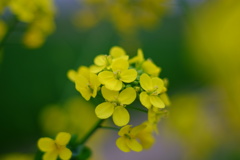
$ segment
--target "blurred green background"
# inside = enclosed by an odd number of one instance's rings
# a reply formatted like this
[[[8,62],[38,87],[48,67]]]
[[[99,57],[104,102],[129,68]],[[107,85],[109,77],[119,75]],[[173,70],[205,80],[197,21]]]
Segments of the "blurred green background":
[[[151,58],[156,64],[162,68],[160,78],[169,78],[169,93],[172,103],[170,109],[170,116],[161,123],[160,139],[165,139],[164,143],[157,149],[161,150],[168,141],[176,148],[177,152],[172,153],[173,149],[169,149],[162,158],[167,160],[176,158],[183,159],[207,159],[220,160],[229,159],[234,160],[240,159],[240,120],[239,116],[240,110],[239,96],[240,88],[240,71],[239,62],[240,57],[238,36],[240,31],[235,27],[239,25],[240,5],[237,0],[226,2],[222,0],[208,1],[186,1],[182,0],[176,1],[156,1],[165,7],[159,8],[152,8],[152,10],[164,10],[153,14],[158,17],[154,22],[153,27],[147,28],[142,27],[138,24],[132,28],[133,32],[129,33],[118,28],[115,21],[103,16],[92,26],[78,26],[75,21],[77,12],[89,7],[98,14],[103,11],[99,10],[103,5],[105,1],[73,1],[55,0],[56,10],[55,21],[56,27],[53,33],[49,35],[43,45],[34,49],[30,49],[22,44],[21,38],[24,32],[21,28],[28,24],[20,22],[9,36],[1,49],[0,78],[0,137],[1,147],[0,154],[5,154],[13,152],[34,153],[36,149],[36,140],[45,134],[39,121],[39,115],[46,106],[53,104],[63,105],[69,98],[79,95],[74,86],[67,78],[66,74],[69,69],[76,69],[81,65],[91,65],[95,56],[101,54],[108,54],[110,48],[117,45],[123,47],[132,58],[136,54],[138,48],[142,48],[146,58]],[[7,19],[11,13],[4,13],[1,18]],[[134,6],[138,2],[132,3],[128,1],[128,6]],[[79,17],[89,16],[85,12]],[[171,154],[175,154],[176,157],[171,158]],[[123,3],[121,0],[115,3]]]

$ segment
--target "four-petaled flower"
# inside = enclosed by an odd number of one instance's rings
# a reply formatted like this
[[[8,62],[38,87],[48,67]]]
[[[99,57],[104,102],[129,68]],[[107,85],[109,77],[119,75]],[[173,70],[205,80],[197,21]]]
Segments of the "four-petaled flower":
[[[98,79],[97,75],[91,72],[90,72],[89,68],[88,68],[84,66],[80,66],[77,72],[73,70],[69,70],[68,72],[68,76],[70,80],[71,80],[76,83],[75,84],[76,90],[80,92],[84,99],[88,100],[92,97],[96,97],[98,89],[100,85],[100,83]]]
[[[111,115],[114,123],[119,126],[123,126],[127,124],[129,122],[130,118],[129,114],[126,108],[125,107],[133,102],[136,98],[136,91],[131,87],[129,87],[120,92],[120,93],[117,91],[108,90],[107,88],[103,86],[101,90],[102,94],[106,101],[98,105],[95,110],[97,117],[101,119],[105,119],[110,117]]]
[[[131,128],[131,125],[127,125],[120,129],[120,130],[118,133],[119,137],[116,142],[117,147],[124,152],[130,152],[131,150],[134,151],[139,152],[143,150],[143,149],[147,149],[151,147],[154,142],[154,137],[153,139],[151,128],[150,131],[146,123],[142,123],[142,124],[137,126],[133,128]]]
[[[69,142],[71,138],[71,135],[68,133],[64,132],[60,132],[56,137],[56,139],[54,140],[50,138],[47,137],[41,138],[38,140],[38,146],[41,151],[45,152],[43,156],[43,160],[55,160],[59,157],[58,156],[63,160],[68,160],[71,158],[72,154],[71,150],[66,147],[66,146]]]
[[[142,104],[144,106],[149,109],[150,109],[151,105],[152,106],[159,108],[164,108],[165,106],[164,102],[163,101],[160,97],[160,94],[166,91],[166,87],[165,89],[163,80],[157,77],[154,77],[152,78],[145,73],[140,76],[140,83],[141,87],[146,91],[141,92],[140,95],[140,101]]]
[[[123,82],[127,83],[131,83],[132,82],[136,79],[137,75],[137,71],[134,69],[127,69],[129,68],[129,64],[128,60],[120,58],[113,61],[111,67],[112,67],[112,71],[104,71],[98,74],[99,80],[101,83],[105,85],[107,89],[116,91],[120,91],[121,90],[123,86]]]
[[[112,69],[111,68],[112,61],[113,61],[118,58],[122,58],[128,60],[128,57],[123,49],[119,47],[115,46],[116,47],[112,47],[110,51],[110,55],[97,55],[99,56],[95,57],[94,62],[94,66],[93,64],[90,68],[91,71],[95,73],[99,73],[101,71],[105,69],[108,70]]]

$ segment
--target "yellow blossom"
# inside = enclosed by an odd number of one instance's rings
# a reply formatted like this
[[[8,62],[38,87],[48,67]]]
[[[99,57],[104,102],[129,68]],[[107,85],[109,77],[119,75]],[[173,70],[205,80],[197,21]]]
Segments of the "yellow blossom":
[[[129,114],[126,108],[125,107],[133,102],[136,98],[136,94],[135,90],[131,87],[129,87],[120,92],[109,90],[105,87],[103,86],[101,90],[102,92],[102,94],[106,101],[100,104],[96,107],[95,112],[98,118],[103,119],[109,118],[111,115],[113,119],[113,122],[118,126],[123,126],[127,124],[129,122],[130,118]]]
[[[152,60],[149,59],[145,60],[144,55],[141,49],[138,49],[138,51],[137,56],[136,56],[129,60],[129,63],[132,64],[134,63],[136,68],[143,71],[143,72],[155,77],[159,76],[160,71],[161,73],[161,68],[155,65],[152,61]]]
[[[130,152],[131,150],[137,152],[139,152],[143,150],[143,149],[147,149],[151,147],[154,142],[154,138],[153,138],[151,130],[150,131],[147,127],[146,123],[144,123],[140,125],[133,128],[131,128],[131,125],[127,125],[122,128],[121,129],[118,133],[119,137],[116,142],[117,147],[124,152]]]
[[[104,71],[98,74],[99,80],[102,84],[103,84],[110,90],[118,91],[122,89],[123,85],[123,82],[127,83],[131,83],[132,82],[136,79],[137,75],[137,71],[134,69],[127,69],[129,68],[129,64],[127,60],[125,59],[116,59],[116,60],[112,62],[112,71]]]
[[[69,79],[76,83],[75,84],[76,90],[78,90],[85,99],[88,100],[92,97],[96,97],[98,89],[100,85],[100,83],[98,80],[98,79],[97,75],[91,72],[90,72],[89,68],[88,68],[84,66],[80,66],[77,72],[73,70],[69,70],[67,74]]]
[[[165,106],[164,102],[163,101],[160,97],[160,94],[166,91],[166,87],[165,89],[163,80],[157,77],[154,77],[152,78],[145,73],[140,76],[140,84],[144,91],[140,93],[140,100],[143,106],[144,106],[149,109],[152,106],[159,108],[164,108]]]
[[[94,61],[94,65],[91,66],[90,69],[92,72],[97,73],[105,69],[108,70],[112,69],[111,68],[111,65],[113,60],[118,58],[122,58],[128,60],[128,57],[125,52],[121,47],[115,46],[110,49],[110,55],[99,55],[96,57],[95,57]]]
[[[38,146],[41,151],[45,152],[45,154],[43,156],[43,160],[57,160],[58,156],[63,160],[68,160],[71,158],[72,154],[71,150],[66,147],[66,146],[69,142],[71,138],[71,135],[68,133],[64,132],[60,132],[56,137],[56,139],[54,140],[50,138],[46,137],[42,138],[40,138],[38,142]]]

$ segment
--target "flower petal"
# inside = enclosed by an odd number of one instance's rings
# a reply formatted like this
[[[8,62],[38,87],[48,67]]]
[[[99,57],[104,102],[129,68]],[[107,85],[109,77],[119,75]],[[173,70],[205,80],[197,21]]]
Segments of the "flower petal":
[[[145,73],[146,72],[147,74],[151,74],[149,75],[153,76],[157,77],[159,74],[161,70],[161,68],[160,68],[154,64],[151,60],[147,59],[149,60],[144,61],[142,65],[142,67]]]
[[[98,66],[106,66],[107,64],[107,56],[105,55],[100,55],[96,56],[94,60],[94,64],[96,64]]]
[[[59,134],[58,132],[56,139],[56,143],[59,145],[63,145],[64,146],[68,144],[71,138],[71,134],[64,132],[60,132]]]
[[[113,117],[112,117],[115,124],[115,125],[119,126],[123,126],[127,124],[128,124],[129,120],[130,120],[130,116],[128,112],[125,108],[126,107],[121,106],[117,106],[114,111],[113,113]]]
[[[110,79],[112,80],[108,80],[105,84],[106,88],[110,90],[117,91],[121,90],[122,88],[122,82],[120,80],[114,79]]]
[[[157,88],[157,90],[156,90],[158,94],[162,92],[164,88],[164,84],[163,80],[157,77],[153,77],[152,80],[153,88]]]
[[[136,98],[136,91],[131,87],[129,87],[125,89],[119,94],[118,101],[122,104],[131,104]]]
[[[115,91],[107,89],[104,85],[101,89],[101,92],[105,100],[106,99],[108,101],[116,101],[118,97],[119,93],[118,91]]]
[[[116,46],[115,46],[111,48],[110,51],[110,55],[114,58],[116,58],[126,55],[125,50],[124,52],[123,48]]]
[[[55,149],[55,141],[53,139],[46,137],[42,138],[41,137],[38,141],[38,147],[41,151],[46,152],[51,151]]]
[[[109,117],[113,114],[114,110],[114,105],[112,103],[108,102],[104,102],[100,104],[95,108],[95,112],[98,118],[103,119],[105,119]]]
[[[137,77],[137,71],[133,69],[128,69],[130,70],[123,70],[120,74],[120,80],[127,83],[133,82]]]
[[[131,129],[131,126],[133,125],[127,125],[123,127],[122,127],[118,133],[119,136],[125,136],[123,135],[128,134]]]
[[[75,81],[77,74],[77,72],[73,70],[69,70],[67,73],[67,77],[73,82]]]
[[[160,95],[160,97],[166,106],[169,106],[171,103],[167,94],[165,93],[164,93]]]
[[[152,79],[149,77],[151,76],[149,76],[145,73],[143,73],[140,77],[140,84],[142,88],[146,91],[152,91],[153,90]]]
[[[71,150],[65,147],[63,148],[61,148],[59,152],[59,154],[60,158],[64,160],[68,160],[72,157],[72,153]]]
[[[99,80],[102,84],[106,84],[107,81],[115,78],[113,72],[108,71],[104,71],[98,74]]]
[[[124,152],[130,152],[131,151],[129,147],[127,146],[126,141],[124,137],[120,137],[116,140],[116,144],[119,149]]]
[[[152,105],[150,101],[150,99],[149,95],[145,92],[141,92],[140,95],[140,101],[142,105],[149,109]]]
[[[127,146],[132,150],[138,152],[142,151],[142,149],[143,149],[141,144],[135,139],[127,139]]]
[[[159,108],[164,108],[165,106],[165,105],[159,96],[155,96],[151,95],[150,97],[150,101],[153,106]]]
[[[131,131],[131,135],[135,136],[140,132],[144,130],[147,126],[144,124],[140,124],[142,125],[135,126]]]
[[[129,64],[128,60],[120,58],[115,60],[112,62],[112,68],[113,72],[121,71],[126,70],[128,69],[129,65]]]
[[[94,73],[97,73],[101,71],[106,67],[104,66],[91,65],[90,67],[90,71]]]
[[[47,152],[43,155],[43,160],[57,160],[58,155],[58,151],[57,150],[53,150],[55,151]]]

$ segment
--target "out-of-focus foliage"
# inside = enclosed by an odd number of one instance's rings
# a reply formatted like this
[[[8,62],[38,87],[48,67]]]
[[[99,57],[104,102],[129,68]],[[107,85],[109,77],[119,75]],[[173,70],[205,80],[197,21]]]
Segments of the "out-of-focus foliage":
[[[11,153],[7,154],[3,156],[0,157],[1,160],[33,160],[34,156],[35,155],[30,154],[18,153]]]

